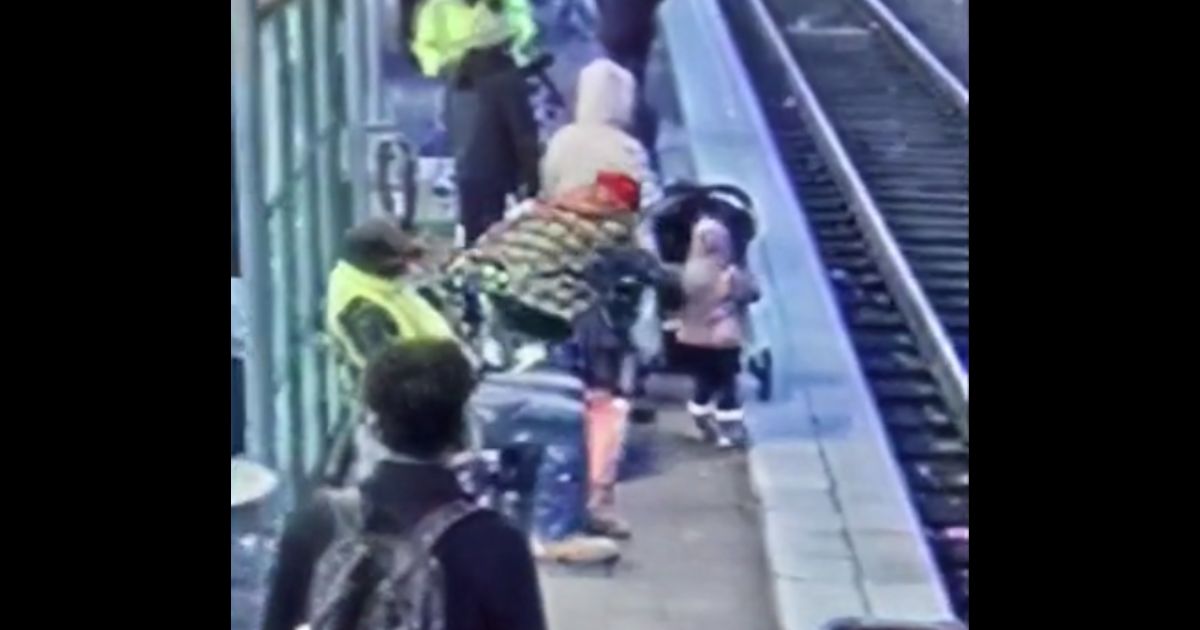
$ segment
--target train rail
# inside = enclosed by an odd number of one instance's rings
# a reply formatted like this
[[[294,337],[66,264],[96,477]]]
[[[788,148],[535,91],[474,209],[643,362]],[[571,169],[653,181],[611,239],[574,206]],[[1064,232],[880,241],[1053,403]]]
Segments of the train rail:
[[[874,395],[952,601],[959,615],[969,620],[969,128],[967,91],[957,89],[950,74],[930,67],[929,56],[914,53],[921,45],[866,0],[722,0],[721,4],[774,135],[774,139],[813,232],[859,358]]]

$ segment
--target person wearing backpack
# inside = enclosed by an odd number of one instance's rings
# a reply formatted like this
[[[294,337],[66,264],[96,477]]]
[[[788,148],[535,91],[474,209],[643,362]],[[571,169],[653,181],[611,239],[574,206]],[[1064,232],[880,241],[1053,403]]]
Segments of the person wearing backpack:
[[[442,340],[405,341],[381,354],[369,367],[364,382],[364,400],[375,418],[373,427],[390,454],[363,484],[350,490],[321,492],[311,505],[292,515],[284,531],[266,605],[264,630],[488,630],[546,630],[545,614],[535,565],[526,536],[495,512],[479,509],[469,502],[446,461],[461,445],[465,431],[464,407],[475,386],[472,367],[455,342]]]

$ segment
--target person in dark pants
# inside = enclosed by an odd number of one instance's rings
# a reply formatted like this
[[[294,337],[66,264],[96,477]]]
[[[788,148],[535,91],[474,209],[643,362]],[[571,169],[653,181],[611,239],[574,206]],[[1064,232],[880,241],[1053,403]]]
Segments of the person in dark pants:
[[[465,497],[454,473],[442,462],[460,446],[465,429],[464,408],[474,388],[473,370],[457,345],[451,341],[420,340],[403,343],[380,356],[370,366],[364,384],[364,401],[377,417],[376,432],[391,454],[362,485],[366,534],[402,536],[432,512]],[[546,623],[540,587],[530,547],[524,535],[496,512],[479,511],[449,530],[433,549],[445,579],[445,630],[546,630]],[[337,530],[336,515],[331,504],[318,502],[292,516],[283,535],[266,608],[264,630],[295,630],[309,620],[308,603],[316,566],[333,542]]]
[[[652,163],[657,171],[657,152],[658,118],[646,99],[646,77],[649,60],[657,34],[657,11],[664,0],[597,0],[600,23],[598,37],[608,57],[631,73],[639,85],[639,95],[636,107],[633,133],[649,151]]]
[[[526,53],[538,32],[527,0],[427,0],[402,12],[408,25],[402,28],[424,75],[446,81],[446,126],[450,134],[460,199],[460,219],[468,246],[504,216],[508,194],[529,197],[539,194],[538,164],[540,156],[539,132],[530,101],[530,91],[520,66],[527,62]]]
[[[456,166],[460,199],[460,219],[468,244],[473,243],[493,225],[504,218],[509,193],[514,193],[523,198],[535,197],[540,190],[539,165],[541,150],[537,125],[530,102],[525,78],[510,58],[497,48],[471,54],[461,70],[457,82],[450,85],[447,95],[447,127],[450,131]]]

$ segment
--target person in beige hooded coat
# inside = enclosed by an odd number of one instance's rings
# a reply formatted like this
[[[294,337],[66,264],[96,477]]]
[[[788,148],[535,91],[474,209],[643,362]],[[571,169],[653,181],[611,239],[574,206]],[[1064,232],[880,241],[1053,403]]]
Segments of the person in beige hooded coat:
[[[594,183],[601,172],[627,174],[640,184],[642,192],[642,208],[648,207],[662,197],[656,176],[650,167],[649,155],[645,147],[628,132],[634,121],[638,86],[632,74],[611,60],[598,58],[583,69],[578,80],[574,122],[561,129],[551,138],[542,161],[542,189],[544,194],[552,199]]]
[[[543,194],[550,200],[566,198],[594,186],[598,179],[614,176],[631,178],[640,190],[640,206],[644,208],[661,198],[646,148],[627,131],[633,126],[639,86],[632,74],[611,60],[598,58],[583,69],[578,81],[574,122],[562,128],[551,138],[542,163]],[[624,539],[631,535],[630,526],[615,513],[617,471],[631,406],[620,394],[599,383],[589,382],[587,439],[589,450],[589,497],[590,527],[593,533]]]

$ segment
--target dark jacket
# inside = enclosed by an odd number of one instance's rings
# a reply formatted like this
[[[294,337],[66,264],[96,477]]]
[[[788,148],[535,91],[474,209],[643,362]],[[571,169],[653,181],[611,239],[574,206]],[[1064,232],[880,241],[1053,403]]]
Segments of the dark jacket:
[[[600,19],[599,40],[609,54],[619,63],[634,73],[639,82],[643,81],[646,62],[657,33],[656,14],[663,0],[598,0],[597,5]]]
[[[446,630],[545,630],[546,625],[537,574],[527,538],[496,513],[486,512],[469,518],[451,530],[434,550],[446,574]],[[323,552],[332,544],[335,528],[332,512],[327,504],[317,503],[295,514],[287,525],[281,544],[265,615],[264,630],[294,630],[304,623],[313,572]],[[405,532],[434,509],[463,495],[454,473],[440,467],[397,464],[388,461],[361,488],[368,506],[386,506],[386,513],[379,509],[368,510],[367,528],[372,531],[395,534]]]

